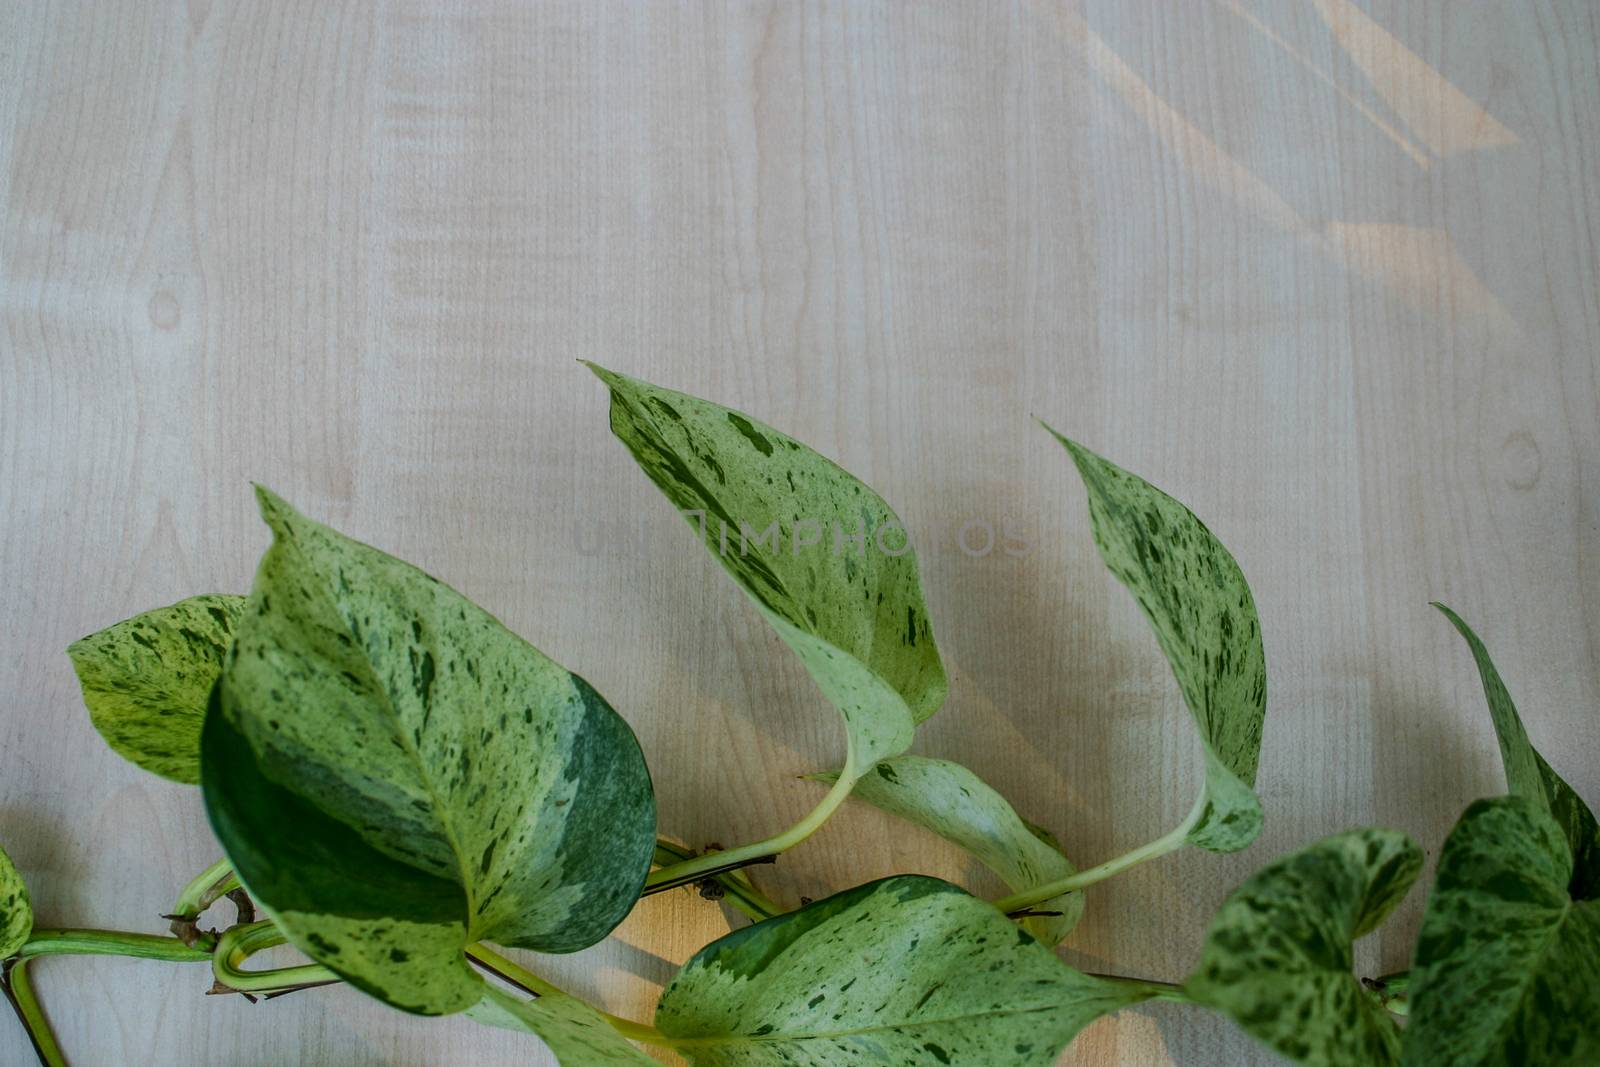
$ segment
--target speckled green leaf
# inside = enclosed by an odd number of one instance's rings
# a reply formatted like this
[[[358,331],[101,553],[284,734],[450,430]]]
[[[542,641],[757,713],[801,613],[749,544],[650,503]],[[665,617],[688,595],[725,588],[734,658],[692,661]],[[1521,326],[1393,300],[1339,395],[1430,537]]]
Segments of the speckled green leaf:
[[[1057,845],[1040,831],[1020,818],[1009,803],[968,769],[952,761],[905,755],[881,762],[859,780],[851,796],[931,831],[969,852],[1004,881],[1014,891],[1020,892],[1070,876],[1076,870]],[[1033,911],[1059,911],[1061,915],[1030,917],[1023,922],[1036,939],[1054,946],[1078,923],[1083,911],[1083,894],[1075,892],[1032,906]],[[831,782],[838,776],[830,773],[807,776],[813,780]]]
[[[692,958],[661,996],[655,1024],[696,1067],[836,1067],[840,1065],[1047,1066],[1085,1025],[1102,1015],[1149,997],[1143,989],[1087,976],[1071,968],[991,906],[944,882],[921,876],[900,876],[865,885],[723,937]]]
[[[115,751],[138,766],[172,780],[190,784],[198,783],[200,734],[209,694],[222,668],[245,597],[229,595],[202,595],[137,615],[75,642],[68,648],[94,727]]]
[[[1323,1067],[1378,1067],[1399,1062],[1400,1036],[1393,1020],[1365,993],[1353,972],[1352,941],[1375,929],[1407,892],[1420,870],[1423,854],[1403,833],[1366,828],[1335,835],[1282,858],[1255,874],[1230,895],[1211,924],[1198,969],[1185,986],[1193,1000],[1224,1012],[1250,1034],[1295,1062]]]
[[[787,642],[846,720],[852,755],[845,772],[855,777],[879,759],[905,751],[916,725],[933,714],[944,700],[947,684],[920,586],[915,556],[892,509],[865,484],[803,444],[740,412],[590,365],[611,391],[611,427],[648,475],[699,532],[704,522],[704,543]],[[775,552],[764,537],[770,529],[779,536]],[[863,533],[860,546],[848,539]]]
[[[33,916],[29,894],[22,876],[4,850],[0,848],[0,961],[13,956],[28,940],[33,928]]]
[[[484,998],[465,1013],[476,1021],[496,1027],[534,1034],[546,1044],[562,1067],[656,1067],[657,1062],[636,1049],[593,1008],[571,996],[548,994],[531,1000],[520,998],[490,987],[486,988]]]
[[[1600,899],[1600,825],[1587,805],[1532,746],[1511,697],[1481,640],[1461,618],[1443,604],[1435,604],[1466,640],[1481,675],[1511,794],[1529,798],[1542,805],[1561,827],[1574,859],[1571,892],[1576,900]]]
[[[1445,843],[1417,942],[1410,983],[1410,1021],[1405,1033],[1403,1062],[1408,1067],[1579,1067],[1600,1063],[1600,901],[1574,901],[1568,892],[1574,861],[1563,830],[1540,800],[1522,795],[1479,800],[1468,808]]]
[[[1233,557],[1188,508],[1142,479],[1051,430],[1071,455],[1086,487],[1095,542],[1107,567],[1130,590],[1151,623],[1201,734],[1205,767],[1205,807],[1187,834],[1190,843],[1222,853],[1248,846],[1260,832],[1263,811],[1253,791],[1266,704],[1266,671],[1259,621],[1248,584]]]
[[[261,564],[205,724],[201,781],[211,822],[246,887],[300,948],[360,987],[406,1011],[440,1013],[465,1009],[482,998],[482,984],[461,953],[467,943],[486,940],[549,952],[573,951],[600,940],[627,914],[642,884],[654,848],[654,802],[646,769],[633,733],[592,688],[510,632],[489,614],[418,569],[303,517],[271,493],[259,492],[262,513],[275,537]]]

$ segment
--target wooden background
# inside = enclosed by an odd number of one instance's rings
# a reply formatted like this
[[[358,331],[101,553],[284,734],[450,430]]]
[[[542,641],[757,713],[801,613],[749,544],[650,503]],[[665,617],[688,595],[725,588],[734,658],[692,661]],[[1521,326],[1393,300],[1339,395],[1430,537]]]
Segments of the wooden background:
[[[1412,832],[1432,854],[1466,803],[1504,786],[1471,660],[1428,600],[1445,599],[1477,625],[1499,660],[1537,743],[1590,801],[1600,800],[1600,16],[1592,3],[1357,0],[673,4],[84,1],[0,4],[0,604],[0,837],[31,883],[41,923],[157,930],[177,887],[216,856],[195,791],[148,778],[107,751],[88,726],[63,649],[74,637],[201,590],[244,590],[265,540],[247,485],[262,480],[312,514],[427,567],[597,685],[639,732],[659,789],[662,830],[694,844],[746,842],[790,823],[818,794],[793,775],[838,762],[842,732],[809,680],[606,431],[604,390],[573,361],[582,356],[745,409],[811,443],[878,487],[921,539],[925,585],[954,687],[916,751],[963,759],[1091,864],[1164,832],[1189,809],[1199,758],[1173,682],[1133,602],[1101,571],[1075,474],[1030,415],[1048,420],[1185,499],[1233,550],[1254,586],[1268,644],[1270,705],[1260,777],[1268,830],[1247,854],[1172,856],[1096,889],[1064,956],[1090,968],[1175,980],[1195,961],[1204,922],[1230,886],[1280,851],[1356,823]],[[48,1013],[77,1064],[547,1064],[533,1039],[393,1013],[344,988],[256,1005],[203,995],[209,976],[179,965],[61,958],[37,967]],[[718,907],[680,893],[646,902],[604,947],[536,965],[613,1010],[643,1018],[677,963],[728,925]],[[854,806],[757,880],[787,902],[910,869],[995,888],[971,863],[923,835]],[[1224,1021],[1164,1004],[1094,1024],[1063,1062],[1209,1066],[1271,1061]],[[1404,968],[1422,904],[1420,892],[1357,954],[1365,973]],[[956,537],[967,521],[1013,524],[1033,546],[1024,556],[963,554]],[[0,1062],[29,1061],[19,1027],[0,1018]]]

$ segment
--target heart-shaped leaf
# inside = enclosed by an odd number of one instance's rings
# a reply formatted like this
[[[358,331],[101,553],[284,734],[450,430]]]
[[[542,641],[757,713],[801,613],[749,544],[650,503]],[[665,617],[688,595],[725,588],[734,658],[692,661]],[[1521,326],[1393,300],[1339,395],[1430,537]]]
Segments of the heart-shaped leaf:
[[[859,780],[851,796],[928,830],[966,850],[1001,878],[1012,890],[1020,892],[1065,878],[1076,870],[1057,845],[1042,831],[1021,819],[1009,803],[969,769],[950,761],[905,754],[879,763]],[[1036,938],[1053,947],[1078,923],[1083,911],[1083,893],[1073,892],[1032,906],[1031,911],[1061,913],[1028,917],[1023,923]],[[838,775],[831,773],[806,776],[814,781],[833,782]]]
[[[1532,746],[1511,697],[1481,640],[1459,616],[1443,604],[1435,604],[1466,640],[1481,675],[1511,794],[1529,798],[1542,806],[1561,827],[1574,859],[1571,895],[1579,901],[1600,898],[1600,827],[1590,809]]]
[[[68,648],[94,726],[114,751],[143,769],[188,785],[198,783],[200,734],[211,689],[221,671],[245,597],[229,595],[202,595],[137,615],[75,642]]]
[[[595,1010],[576,998],[561,994],[544,994],[532,1000],[520,999],[491,987],[486,989],[483,998],[465,1013],[476,1021],[499,1028],[534,1034],[546,1044],[562,1067],[656,1067],[656,1062],[633,1046]]]
[[[1404,1064],[1408,1067],[1577,1067],[1600,1063],[1600,901],[1572,899],[1573,859],[1564,829],[1550,814],[1541,797],[1509,796],[1477,801],[1467,809],[1445,843],[1417,943],[1410,984],[1410,1020],[1404,1038]]]
[[[1149,620],[1201,734],[1205,764],[1204,805],[1187,831],[1188,842],[1212,851],[1227,852],[1245,848],[1260,832],[1263,811],[1253,791],[1265,712],[1266,670],[1259,621],[1249,586],[1233,557],[1189,509],[1152,485],[1050,429],[1074,460],[1087,491],[1094,539],[1107,568],[1130,590]]]
[[[888,505],[861,481],[801,443],[740,412],[590,365],[611,391],[611,428],[651,479],[702,534],[702,540],[796,653],[846,721],[851,754],[844,774],[856,778],[875,762],[902,752],[911,742],[914,726],[934,714],[945,698],[947,683],[920,588],[916,560],[904,528]]]
[[[30,897],[24,880],[7,853],[0,848],[0,961],[16,954],[29,939],[33,928],[33,916]]]
[[[576,950],[603,938],[627,914],[643,882],[653,852],[655,811],[647,770],[632,732],[592,688],[511,633],[488,613],[412,566],[306,519],[270,493],[258,491],[262,513],[275,538],[260,567],[209,711],[202,740],[202,783],[212,824],[244,884],[298,947],[360,987],[398,1007],[427,1014],[463,1010],[482,998],[482,985],[461,952],[478,939],[557,953]]]
[[[901,876],[871,883],[722,937],[692,958],[662,994],[655,1024],[696,1067],[836,1067],[840,1065],[1035,1065],[1046,1067],[1085,1025],[1100,1016],[1149,997],[1151,992],[1134,984],[1109,982],[1075,971],[991,906],[944,882],[921,876]]]
[[[1199,968],[1184,986],[1191,999],[1225,1013],[1249,1033],[1293,1061],[1323,1067],[1375,1067],[1399,1063],[1400,1035],[1392,1019],[1368,996],[1353,973],[1352,941],[1375,929],[1405,895],[1420,870],[1423,854],[1403,833],[1364,828],[1335,835],[1282,858],[1252,876],[1229,896],[1210,926]]]

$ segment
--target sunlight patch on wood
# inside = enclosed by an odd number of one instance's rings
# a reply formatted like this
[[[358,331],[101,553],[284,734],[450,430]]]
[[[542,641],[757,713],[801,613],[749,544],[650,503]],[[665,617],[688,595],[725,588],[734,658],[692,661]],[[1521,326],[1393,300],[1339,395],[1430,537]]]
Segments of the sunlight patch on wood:
[[[1333,33],[1334,37],[1387,103],[1436,156],[1447,157],[1458,153],[1517,144],[1518,137],[1414,52],[1381,27],[1350,0],[1313,0],[1314,5]]]

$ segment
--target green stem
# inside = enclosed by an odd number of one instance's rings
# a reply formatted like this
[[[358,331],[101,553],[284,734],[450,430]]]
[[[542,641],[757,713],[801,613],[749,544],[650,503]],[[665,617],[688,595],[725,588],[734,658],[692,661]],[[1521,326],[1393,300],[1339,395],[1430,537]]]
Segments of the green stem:
[[[1117,975],[1099,974],[1090,974],[1091,977],[1145,992],[1153,999],[1184,1003],[1193,1003],[1180,984]]]
[[[481,967],[519,988],[536,996],[569,997],[563,990],[481,943],[468,946],[466,953],[470,959]],[[602,1012],[598,1012],[611,1026],[628,1039],[660,1045],[671,1045],[673,1041],[654,1027]]]
[[[997,900],[995,906],[1008,914],[1026,910],[1036,905],[1067,893],[1083,889],[1147,861],[1181,848],[1186,842],[1188,834],[1200,818],[1207,805],[1207,796],[1202,792],[1190,813],[1180,825],[1161,837],[1110,860],[1055,881]]]
[[[725,898],[729,904],[756,923],[784,913],[784,909],[759,891],[742,871],[735,871],[710,877],[725,891]],[[658,838],[656,846],[656,861],[661,867],[683,862],[696,857],[694,851]]]
[[[781,833],[770,838],[725,851],[711,853],[655,870],[646,878],[645,891],[692,882],[710,874],[731,869],[777,855],[801,843],[819,829],[848,796],[854,784],[854,774],[842,774],[838,780],[819,804],[802,820]],[[853,755],[846,765],[847,770],[853,770]]]
[[[181,892],[172,909],[172,916],[189,920],[196,918],[218,899],[239,885],[228,859],[224,857],[218,860],[188,883]]]
[[[262,921],[233,927],[221,935],[211,959],[216,980],[227,989],[244,993],[270,993],[341,981],[338,975],[321,965],[313,964],[259,971],[246,971],[241,968],[251,954],[286,943],[287,939],[271,920]]]
[[[205,962],[211,960],[211,954],[202,949],[189,946],[173,937],[93,929],[36,929],[17,954],[19,959],[50,955],[80,954],[99,955],[114,955],[179,962]]]
[[[28,977],[27,959],[18,959],[7,967],[4,984],[6,993],[29,1037],[41,1064],[45,1067],[68,1067],[65,1058],[56,1042]]]
[[[467,947],[466,955],[480,966],[533,995],[559,997],[569,996],[563,990],[481,943],[476,943]]]
[[[1409,1015],[1409,994],[1410,974],[1408,970],[1374,979],[1362,978],[1362,984],[1367,993],[1377,1001],[1385,1010],[1394,1015],[1404,1017]]]

